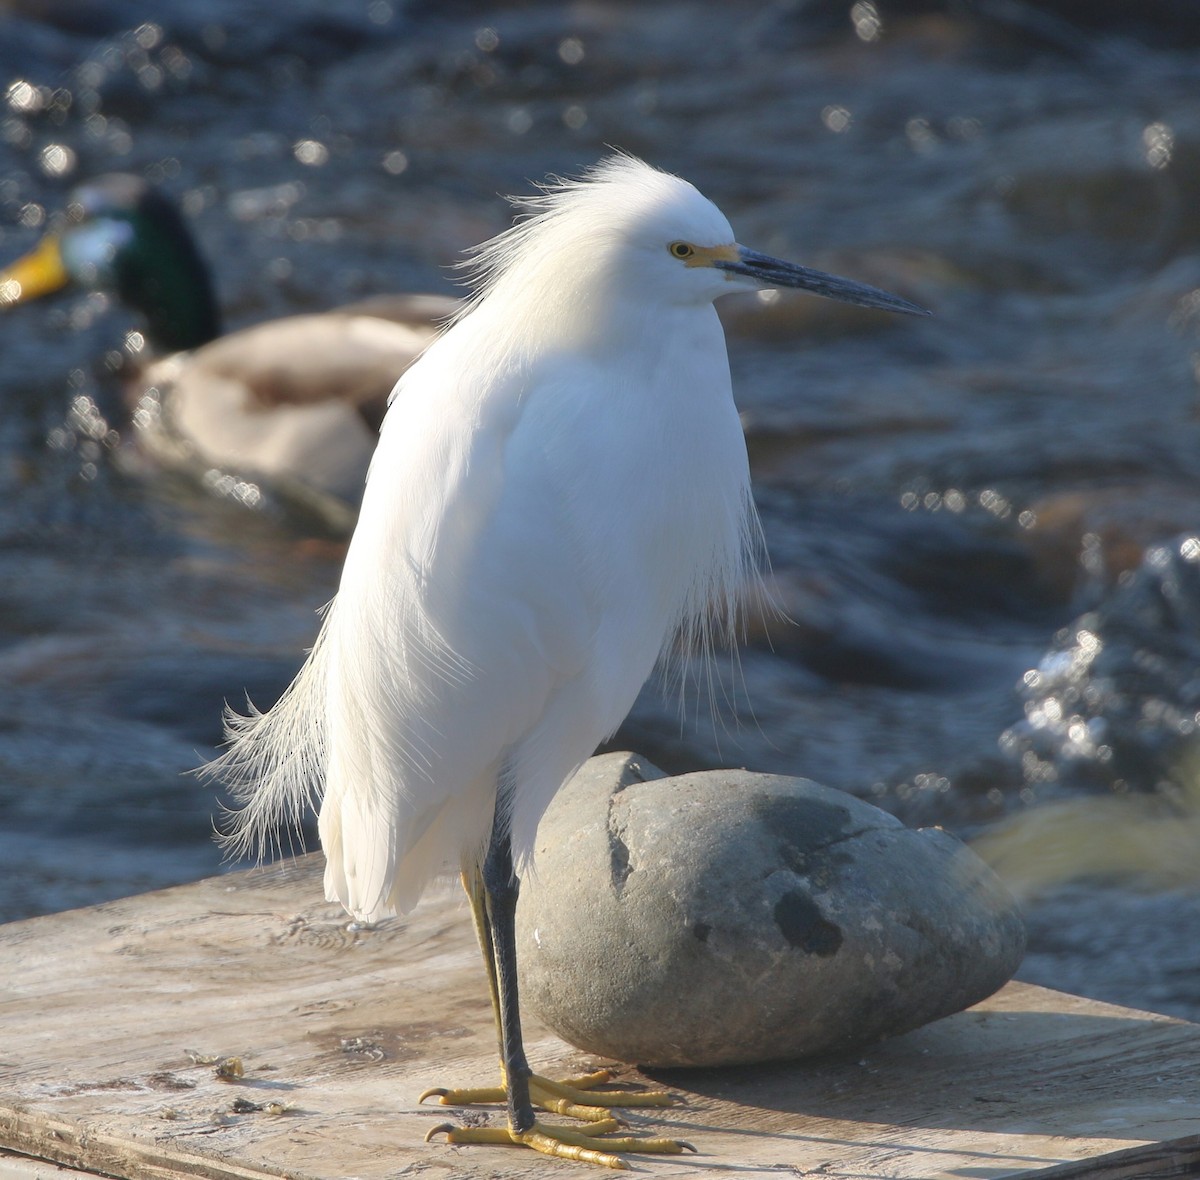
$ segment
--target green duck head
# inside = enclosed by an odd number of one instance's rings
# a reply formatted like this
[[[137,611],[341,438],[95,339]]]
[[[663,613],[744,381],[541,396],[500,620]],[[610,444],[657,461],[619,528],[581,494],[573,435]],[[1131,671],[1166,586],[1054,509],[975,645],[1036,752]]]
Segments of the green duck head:
[[[0,308],[27,302],[66,288],[109,291],[144,316],[148,341],[157,352],[196,348],[220,334],[220,322],[210,273],[177,206],[169,197],[136,175],[109,174],[77,188],[70,199],[63,228],[47,234],[35,249],[0,272]]]

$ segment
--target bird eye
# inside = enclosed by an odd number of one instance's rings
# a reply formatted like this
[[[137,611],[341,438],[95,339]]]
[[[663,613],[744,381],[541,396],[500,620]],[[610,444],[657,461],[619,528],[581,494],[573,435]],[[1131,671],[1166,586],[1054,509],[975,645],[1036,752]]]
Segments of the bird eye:
[[[692,257],[695,253],[695,249],[691,244],[681,241],[677,241],[670,244],[668,248],[673,257],[683,260]]]

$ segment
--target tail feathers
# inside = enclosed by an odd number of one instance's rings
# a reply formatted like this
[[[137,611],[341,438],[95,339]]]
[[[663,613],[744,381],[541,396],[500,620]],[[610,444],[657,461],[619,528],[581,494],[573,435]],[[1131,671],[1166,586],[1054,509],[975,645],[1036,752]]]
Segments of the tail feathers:
[[[225,721],[228,749],[201,769],[203,775],[226,783],[237,806],[226,810],[217,838],[231,860],[250,857],[261,861],[280,850],[280,829],[298,832],[303,814],[315,808],[323,784],[326,753],[325,698],[326,666],[324,627],[302,670],[274,707],[264,714],[251,705],[245,717],[227,707]]]
[[[415,814],[397,816],[386,822],[359,799],[328,795],[321,808],[320,835],[326,857],[325,888],[327,900],[339,902],[360,921],[373,922],[413,910],[432,879],[462,871],[469,864],[481,863],[495,807],[493,780],[484,779],[471,790],[447,797]]]
[[[481,863],[494,807],[492,788],[476,792],[475,796],[455,796],[446,800],[420,836],[412,843],[397,867],[390,891],[389,903],[396,913],[405,913],[413,909],[432,880],[463,871],[467,864]]]
[[[320,837],[326,860],[324,880],[327,900],[340,902],[359,922],[374,922],[394,913],[388,897],[398,858],[396,835],[393,824],[380,821],[374,810],[373,800],[335,794],[326,797],[321,809],[319,824]]]

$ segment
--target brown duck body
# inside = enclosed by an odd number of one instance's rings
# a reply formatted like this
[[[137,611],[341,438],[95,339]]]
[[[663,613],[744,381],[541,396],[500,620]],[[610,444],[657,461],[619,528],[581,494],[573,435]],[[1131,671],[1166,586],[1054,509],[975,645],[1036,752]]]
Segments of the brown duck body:
[[[391,296],[328,312],[291,316],[238,330],[195,349],[156,359],[143,368],[130,388],[131,418],[139,446],[159,463],[200,472],[230,472],[264,480],[284,491],[306,489],[354,506],[359,499],[387,401],[398,378],[427,345],[459,304],[453,298],[430,295]]]
[[[421,294],[381,296],[331,311],[285,317],[223,335],[210,272],[177,205],[140,177],[112,173],[80,187],[72,196],[62,228],[45,236],[35,249],[0,272],[0,308],[11,307],[66,288],[105,290],[144,316],[149,360],[132,368],[124,383],[132,438],[154,462],[204,477],[212,486],[264,484],[353,520],[388,398],[398,379],[459,306],[455,298]]]

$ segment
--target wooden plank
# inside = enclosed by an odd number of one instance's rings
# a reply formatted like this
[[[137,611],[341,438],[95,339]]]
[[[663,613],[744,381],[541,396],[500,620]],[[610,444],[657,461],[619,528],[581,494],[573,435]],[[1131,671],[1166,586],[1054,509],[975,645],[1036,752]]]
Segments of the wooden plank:
[[[62,1165],[17,1154],[0,1149],[0,1180],[94,1180],[95,1173],[87,1173],[68,1168]]]
[[[512,1149],[425,1145],[424,1132],[455,1112],[415,1104],[426,1086],[491,1082],[497,1069],[489,1006],[468,915],[456,890],[437,892],[407,918],[362,930],[320,899],[319,865],[311,857],[286,868],[244,873],[0,928],[0,1147],[127,1180],[351,1176],[367,1180],[423,1170],[470,1178],[544,1176],[547,1168],[585,1169]],[[1093,1161],[1075,1176],[1117,1177],[1132,1173],[1095,1171],[1110,1153],[1144,1148],[1155,1167],[1188,1158],[1200,1129],[1200,1026],[1012,983],[973,1010],[849,1057],[819,1062],[656,1075],[680,1094],[682,1105],[653,1117],[631,1116],[636,1127],[693,1140],[701,1154],[680,1159],[639,1157],[633,1166],[669,1178],[736,1171],[749,1177],[814,1172],[827,1177],[986,1178],[1022,1175],[1072,1161]],[[532,1060],[549,1072],[569,1072],[593,1063],[529,1019],[526,1036]],[[186,1051],[205,1057],[240,1056],[245,1076],[224,1082]],[[236,1101],[282,1104],[285,1113],[232,1109]],[[626,1066],[622,1078],[645,1080]]]
[[[1168,1143],[1148,1145],[1124,1150],[1086,1160],[1051,1167],[1032,1174],[1039,1180],[1169,1180],[1200,1175],[1200,1136],[1188,1136]]]

